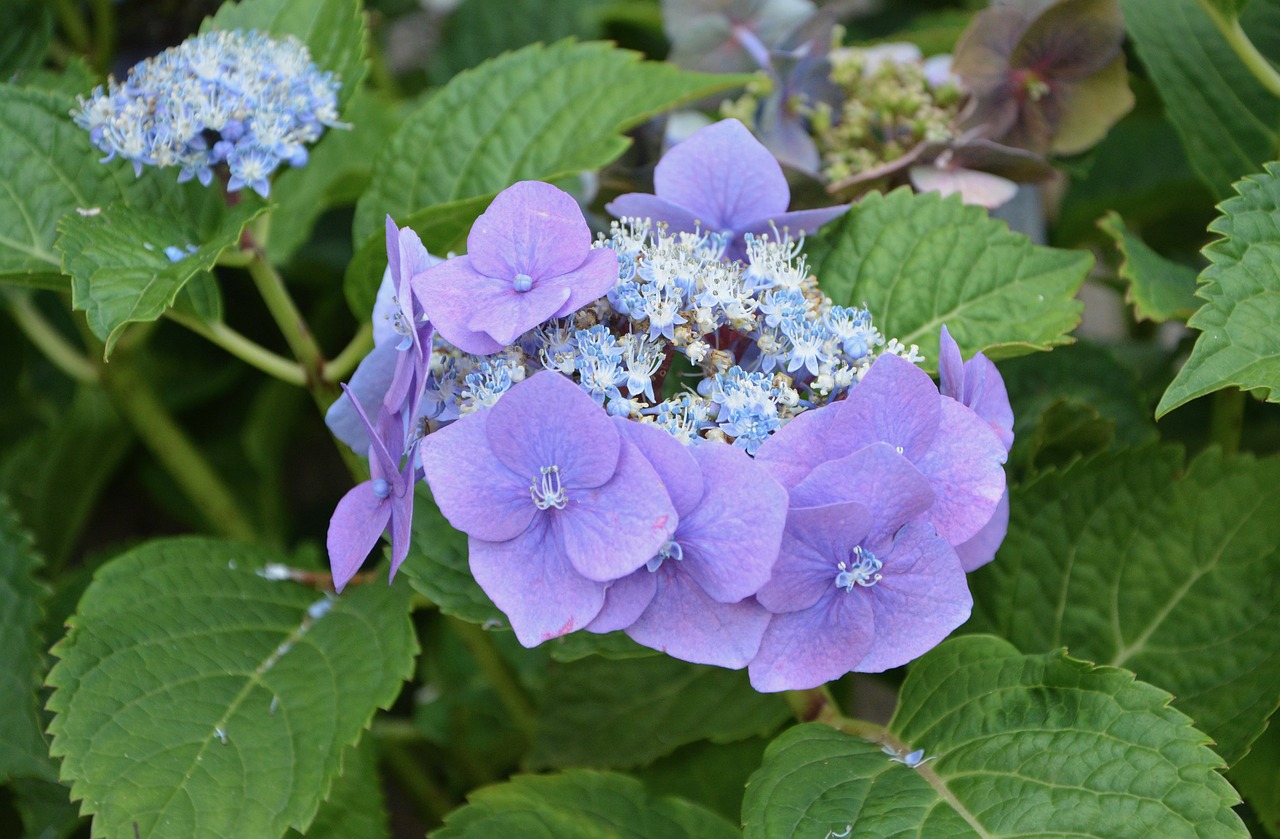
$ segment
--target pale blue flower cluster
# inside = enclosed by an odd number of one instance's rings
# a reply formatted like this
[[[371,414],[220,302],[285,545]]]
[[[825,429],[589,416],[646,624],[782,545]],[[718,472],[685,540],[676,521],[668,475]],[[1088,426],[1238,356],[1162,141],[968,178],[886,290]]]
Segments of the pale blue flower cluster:
[[[132,67],[122,83],[112,79],[105,90],[101,85],[72,113],[76,124],[89,131],[93,144],[105,153],[104,163],[119,156],[133,163],[136,175],[145,166],[178,167],[180,183],[195,178],[206,186],[212,181],[214,167],[225,163],[229,171],[228,191],[238,191],[246,185],[265,197],[269,191],[269,178],[280,165],[303,166],[307,161],[306,145],[318,139],[326,127],[340,127],[337,110],[338,79],[316,67],[303,43],[294,38],[273,39],[259,32],[215,31],[198,35]]]

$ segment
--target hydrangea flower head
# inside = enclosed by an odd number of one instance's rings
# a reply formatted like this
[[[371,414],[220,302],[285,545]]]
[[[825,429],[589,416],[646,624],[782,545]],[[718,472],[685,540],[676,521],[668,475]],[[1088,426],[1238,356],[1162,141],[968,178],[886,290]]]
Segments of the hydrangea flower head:
[[[137,175],[144,165],[180,167],[179,182],[195,178],[208,186],[215,166],[225,163],[230,173],[227,189],[234,192],[248,186],[266,198],[272,173],[283,163],[299,167],[307,162],[306,144],[317,141],[326,126],[339,127],[337,104],[338,81],[316,67],[303,43],[292,37],[273,39],[259,32],[215,31],[198,35],[131,68],[124,82],[110,81],[105,91],[101,86],[72,114],[76,123],[90,132],[91,141],[107,155],[104,162],[119,156],[133,163]]]
[[[847,205],[788,213],[791,192],[779,163],[742,123],[732,118],[704,127],[666,153],[654,170],[655,194],[627,193],[606,204],[606,209],[617,217],[649,219],[667,224],[673,231],[692,232],[700,228],[728,235],[726,257],[740,260],[747,253],[743,233],[766,234],[774,228],[810,232],[847,211]]]
[[[422,465],[439,509],[455,528],[468,534],[470,567],[477,582],[508,617],[522,645],[531,646],[582,627],[596,617],[603,605],[606,584],[638,569],[660,552],[675,531],[678,516],[658,475],[637,448],[620,434],[608,415],[583,390],[558,372],[543,371],[512,387],[492,407],[475,412],[426,437],[421,444]]]
[[[509,345],[522,334],[552,318],[564,316],[603,296],[618,279],[618,263],[612,250],[591,248],[592,235],[574,198],[553,186],[535,181],[523,181],[501,192],[474,224],[468,236],[468,255],[454,258],[414,278],[414,286],[438,331],[452,344],[469,353],[491,354]]]

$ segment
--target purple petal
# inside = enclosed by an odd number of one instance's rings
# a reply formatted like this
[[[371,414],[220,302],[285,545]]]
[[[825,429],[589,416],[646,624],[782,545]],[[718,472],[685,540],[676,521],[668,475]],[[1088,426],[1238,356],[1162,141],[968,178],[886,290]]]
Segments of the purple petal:
[[[484,355],[499,351],[505,346],[484,332],[473,329],[468,325],[475,312],[489,300],[511,290],[510,281],[490,278],[472,268],[469,257],[463,256],[451,259],[413,277],[412,282],[414,292],[422,304],[427,315],[441,336],[465,352]]]
[[[963,398],[965,375],[964,363],[958,344],[944,324],[941,328],[939,342],[939,389],[942,395],[964,402]]]
[[[872,513],[872,521],[868,530],[868,538],[877,542],[892,535],[904,523],[926,512],[934,504],[935,494],[927,478],[909,461],[887,443],[875,443],[845,457],[823,463],[814,469],[805,480],[791,490],[789,503],[796,508],[816,507],[847,502],[859,502]]]
[[[596,488],[570,490],[567,508],[555,513],[566,553],[575,568],[587,578],[603,582],[618,579],[638,569],[657,554],[674,533],[678,518],[656,473],[633,444],[622,439],[615,473],[608,482]]]
[[[941,397],[941,423],[932,446],[925,455],[914,462],[928,479],[937,496],[928,516],[941,536],[954,546],[974,537],[992,516],[1005,488],[1005,475],[1002,465],[1008,455],[991,427],[970,409],[947,397]]]
[[[390,497],[391,513],[390,517],[392,548],[389,580],[393,579],[397,571],[407,556],[411,540],[411,532],[414,495],[414,475],[417,465],[411,460],[406,464],[401,476],[399,492],[394,492]]]
[[[844,214],[851,206],[846,204],[830,207],[799,211],[778,213],[754,218],[736,229],[739,233],[748,232],[755,234],[769,234],[773,239],[773,228],[789,230],[792,238],[797,238],[802,234],[811,235],[828,222]]]
[[[970,616],[972,601],[963,569],[951,546],[937,536],[926,522],[911,522],[900,531],[890,552],[883,557],[882,578],[871,587],[848,593],[865,597],[871,604],[874,628],[871,648],[855,668],[860,672],[879,672],[905,664],[935,647]]]
[[[369,437],[368,456],[371,474],[375,480],[381,478],[394,482],[398,480],[399,461],[403,453],[402,446],[397,446],[394,454],[386,447],[389,441],[402,444],[403,440],[399,424],[384,406],[380,406],[376,430],[369,420],[360,401],[352,396],[347,386],[343,385],[344,392],[351,400],[351,404],[359,419],[364,426]]]
[[[654,224],[663,223],[667,224],[670,232],[692,232],[700,225],[705,228],[709,226],[709,221],[693,211],[653,195],[640,193],[627,193],[619,196],[605,205],[605,209],[616,218],[627,218],[650,219]]]
[[[370,440],[366,427],[356,411],[352,402],[353,396],[363,404],[374,405],[381,404],[391,384],[400,352],[396,351],[394,344],[378,345],[361,361],[347,386],[347,390],[333,404],[326,413],[325,422],[335,436],[363,457],[368,451]]]
[[[575,491],[601,486],[614,475],[619,456],[620,437],[610,417],[580,388],[564,375],[551,371],[540,371],[509,390],[488,412],[485,445],[505,467],[521,477],[525,483],[537,478],[545,467],[558,467],[561,484],[573,502]]]
[[[474,271],[509,282],[518,274],[526,274],[535,280],[564,274],[578,268],[586,257],[591,245],[591,232],[576,201],[567,193],[551,185],[537,181],[521,181],[501,192],[474,224],[468,236],[468,251]]]
[[[349,490],[338,503],[331,518],[326,540],[335,590],[340,591],[359,569],[385,530],[391,515],[391,504],[373,494],[371,481],[366,481]]]
[[[657,575],[643,567],[633,573],[607,584],[604,607],[586,628],[589,631],[599,633],[610,632],[624,629],[634,623],[650,604],[657,590]]]
[[[554,525],[549,520],[537,524],[518,537],[504,542],[488,542],[475,538],[469,539],[469,563],[473,576],[484,591],[506,615],[521,644],[528,648],[583,627],[594,619],[603,605],[605,588],[604,584],[586,579],[576,571],[566,556]]]
[[[527,292],[518,292],[510,285],[499,291],[492,291],[486,286],[486,293],[476,294],[473,300],[473,311],[466,324],[467,329],[488,334],[494,341],[503,346],[509,346],[520,335],[546,321],[568,303],[572,289],[547,280],[537,280]]]
[[[715,443],[705,443],[692,449],[707,489],[697,507],[689,513],[681,516],[675,537],[683,552],[683,559],[678,565],[681,575],[688,575],[714,602],[735,603],[754,594],[767,582],[778,555],[786,520],[787,492],[768,476],[765,469],[736,447]]]
[[[693,212],[708,226],[718,230],[737,230],[755,220],[785,213],[790,200],[790,191],[780,165],[762,144],[737,119],[727,119],[701,129],[666,153],[657,165],[654,175],[655,195]]]
[[[398,293],[396,284],[392,277],[390,265],[384,273],[376,294],[372,315],[373,336],[375,348],[388,344],[395,346],[400,343],[402,336],[395,331],[391,317],[398,308],[395,299]]]
[[[652,424],[640,423],[621,418],[614,418],[615,427],[636,447],[653,468],[662,482],[676,512],[683,519],[697,504],[704,494],[704,482],[701,470],[690,449],[675,439],[672,435]]]
[[[794,508],[789,511],[777,561],[767,582],[755,595],[764,608],[777,613],[807,610],[836,588],[837,563],[847,558],[849,551],[867,535],[874,521],[871,512],[861,504],[853,502],[813,508]]]
[[[829,432],[829,448],[847,454],[873,442],[885,442],[900,448],[908,460],[916,463],[929,447],[937,434],[941,413],[939,392],[929,376],[913,364],[895,355],[886,354],[878,357],[844,402],[837,405],[839,413]]]
[[[994,559],[995,555],[1007,534],[1009,518],[1009,493],[1007,487],[991,518],[973,538],[955,547],[963,569],[967,572],[971,572]]]
[[[618,262],[616,253],[608,247],[592,249],[580,267],[555,277],[545,279],[541,282],[546,285],[567,287],[570,292],[568,299],[554,315],[554,317],[563,317],[604,296],[618,281]]]
[[[459,420],[425,437],[420,444],[420,457],[431,492],[442,513],[453,527],[474,537],[498,542],[511,539],[528,529],[538,511],[531,497],[527,479],[506,468],[489,450],[485,429],[489,412],[481,411]]]
[[[658,590],[647,610],[625,630],[631,638],[639,643],[685,661],[737,669],[744,667],[757,653],[761,638],[772,615],[751,597],[736,603],[722,603],[713,598],[684,571],[684,562],[664,564],[653,576],[658,577]]]
[[[841,407],[837,404],[825,406],[799,414],[762,443],[755,456],[756,461],[764,465],[772,477],[784,486],[790,488],[798,484],[818,465],[830,459],[827,441],[833,438],[831,427]]]
[[[773,616],[764,633],[759,650],[748,666],[752,687],[761,692],[807,689],[820,686],[851,671],[865,655],[872,642],[872,615],[869,600],[858,593],[837,590],[807,609]]]

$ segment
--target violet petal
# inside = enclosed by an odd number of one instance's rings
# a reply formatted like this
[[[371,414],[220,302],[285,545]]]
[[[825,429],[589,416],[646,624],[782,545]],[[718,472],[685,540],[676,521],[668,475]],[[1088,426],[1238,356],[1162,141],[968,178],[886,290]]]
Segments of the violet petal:
[[[472,267],[482,274],[510,282],[518,274],[525,274],[536,280],[566,273],[580,267],[592,245],[590,230],[576,201],[567,193],[549,184],[537,181],[522,181],[502,191],[472,226],[467,242]]]
[[[836,590],[805,610],[773,615],[764,633],[759,650],[748,666],[752,686],[761,693],[814,688],[850,672],[864,656],[872,643],[872,614],[868,598],[846,596],[847,592]]]
[[[713,598],[678,564],[670,570],[665,563],[653,576],[658,577],[658,590],[652,602],[642,615],[626,629],[627,634],[639,643],[685,661],[737,669],[744,667],[757,653],[761,638],[772,615],[752,598],[732,603],[719,602]]]
[[[371,481],[367,481],[350,489],[338,503],[330,520],[326,542],[335,590],[340,591],[359,569],[385,530],[391,515],[391,505],[374,494]]]

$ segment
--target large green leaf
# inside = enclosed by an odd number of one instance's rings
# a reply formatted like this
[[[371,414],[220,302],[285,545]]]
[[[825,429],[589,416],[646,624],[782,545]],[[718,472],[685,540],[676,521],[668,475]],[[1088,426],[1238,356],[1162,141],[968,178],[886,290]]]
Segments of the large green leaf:
[[[821,287],[839,305],[868,306],[878,329],[888,338],[919,345],[928,365],[936,364],[940,326],[945,324],[966,355],[980,350],[998,359],[1071,342],[1067,333],[1078,323],[1082,305],[1072,300],[1093,263],[1088,253],[1035,246],[1026,236],[1010,231],[1004,223],[990,219],[981,208],[963,205],[957,196],[944,199],[936,193],[914,194],[904,187],[887,195],[871,193],[812,240],[808,250]]]
[[[599,36],[601,12],[612,0],[524,0],[516,4],[506,0],[463,0],[444,23],[438,48],[432,54],[429,68],[433,79],[439,84],[462,71],[505,52],[537,42],[549,43],[569,36],[588,41]]]
[[[1222,764],[1186,716],[1168,706],[1170,696],[1119,668],[1099,667],[1055,653],[1023,656],[1005,641],[987,636],[949,640],[918,661],[907,676],[889,731],[891,747],[903,755],[921,748],[926,757],[914,768],[890,759],[880,746],[816,723],[790,728],[767,749],[764,764],[748,784],[743,809],[746,838],[839,835],[944,839],[1046,836],[1118,839],[1247,837],[1247,832],[1231,808],[1238,796],[1217,771]]]
[[[1280,517],[1280,459],[1223,458],[1215,452],[1204,453],[1185,469],[1178,449],[1149,447],[1115,456],[1104,456],[1043,477],[1012,492],[1010,530],[997,560],[973,576],[975,605],[972,629],[996,632],[1028,653],[1066,645],[1074,656],[1134,670],[1139,677],[1174,693],[1176,705],[1217,741],[1219,753],[1231,764],[1242,756],[1280,700],[1280,650],[1273,641],[1280,632]]]
[[[42,0],[10,0],[6,5],[6,25],[0,29],[0,78],[8,78],[19,71],[38,66],[43,60],[48,49],[53,32],[53,5]]]
[[[745,673],[683,662],[664,656],[621,660],[591,657],[572,663],[555,665],[539,714],[537,733],[529,760],[530,766],[588,766],[602,768],[627,768],[646,764],[680,746],[705,739],[724,743],[773,732],[790,715],[786,705],[775,696],[758,694],[748,688]]]
[[[505,783],[483,788],[469,796],[469,804],[447,815],[444,827],[430,834],[433,839],[490,839],[509,836],[524,839],[601,839],[606,836],[629,839],[732,839],[740,834],[734,825],[721,817],[690,802],[670,797],[657,798],[649,794],[637,780],[618,774],[577,770],[550,776],[518,776]]]
[[[340,770],[343,750],[356,741],[378,707],[388,707],[411,671],[416,645],[409,617],[409,592],[405,586],[368,585],[336,598],[293,583],[272,581],[256,572],[266,563],[281,560],[271,551],[214,540],[187,538],[151,542],[106,564],[86,591],[67,637],[53,650],[61,660],[50,673],[53,749],[85,813],[95,813],[95,834],[113,837],[144,836],[225,839],[229,836],[280,836],[290,826],[305,830]]]
[[[206,19],[200,28],[202,32],[212,30],[256,30],[277,36],[291,35],[305,43],[313,61],[321,70],[333,72],[342,84],[339,94],[340,102],[346,102],[357,88],[365,73],[364,50],[365,31],[361,0],[240,0],[240,2],[225,2],[213,17]]]
[[[1133,305],[1136,318],[1161,322],[1175,318],[1185,320],[1199,307],[1199,302],[1195,297],[1197,272],[1193,268],[1163,258],[1129,230],[1120,215],[1114,212],[1110,212],[1098,221],[1098,227],[1115,242],[1122,261],[1118,271],[1120,278],[1127,281],[1126,298]]]
[[[1280,127],[1280,99],[1267,90],[1239,59],[1198,0],[1122,0],[1127,29],[1179,135],[1194,169],[1219,197],[1229,196],[1231,183],[1276,157]]]
[[[377,764],[377,743],[371,738],[365,738],[357,748],[349,748],[344,752],[341,775],[335,779],[331,791],[304,835],[309,839],[389,839],[390,831],[389,819],[383,798]],[[285,839],[297,839],[301,835],[291,829]]]
[[[534,45],[494,59],[459,75],[412,114],[377,155],[371,185],[357,205],[353,239],[358,245],[381,232],[386,213],[399,220],[433,205],[494,193],[522,179],[548,180],[600,168],[618,157],[630,143],[621,133],[650,116],[681,103],[745,82],[742,76],[688,73],[668,64],[639,61],[641,55],[605,44],[564,41],[548,46]]]
[[[187,282],[199,273],[212,269],[221,253],[236,244],[246,223],[265,210],[265,205],[252,199],[242,201],[225,212],[217,226],[203,231],[188,219],[144,210],[136,206],[121,203],[110,205],[94,215],[66,214],[60,222],[57,249],[62,255],[63,271],[72,277],[72,307],[85,311],[90,329],[105,343],[104,356],[109,355],[127,323],[154,321],[170,308]],[[167,247],[176,247],[185,254],[176,262],[164,253]]]
[[[36,690],[43,667],[39,629],[41,619],[40,604],[46,593],[31,576],[41,563],[28,536],[21,529],[17,518],[4,496],[0,495],[0,650],[6,651],[0,662],[0,708],[6,709],[0,715],[0,782],[16,776],[50,779],[56,776],[47,756],[48,748],[43,736]]]
[[[1280,401],[1280,336],[1275,327],[1280,321],[1280,164],[1267,164],[1266,172],[1246,178],[1235,186],[1239,195],[1220,204],[1221,215],[1209,228],[1224,237],[1204,248],[1211,264],[1202,272],[1197,295],[1206,301],[1187,323],[1201,332],[1191,355],[1161,399],[1155,415],[1160,416],[1197,397],[1230,386],[1265,389],[1267,401]]]

